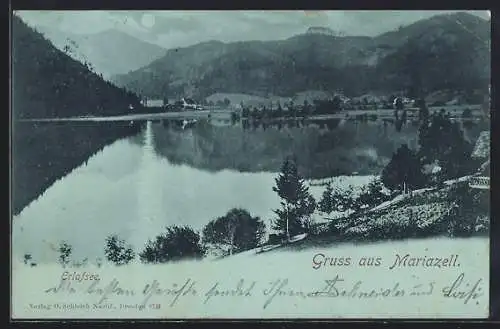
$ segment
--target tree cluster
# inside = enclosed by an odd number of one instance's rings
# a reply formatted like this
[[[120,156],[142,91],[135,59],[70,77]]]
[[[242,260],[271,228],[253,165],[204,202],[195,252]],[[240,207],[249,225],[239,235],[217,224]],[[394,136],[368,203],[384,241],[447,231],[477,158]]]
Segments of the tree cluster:
[[[337,113],[343,109],[342,101],[338,96],[328,100],[314,100],[313,104],[310,104],[306,99],[302,105],[297,105],[292,102],[287,103],[285,108],[278,102],[277,107],[273,109],[265,106],[257,107],[251,107],[243,106],[242,111],[242,117],[257,120],[281,118],[305,118],[317,114],[332,114]]]
[[[393,155],[391,160],[383,170],[381,175],[383,184],[389,189],[393,191],[402,191],[405,189],[417,189],[426,185],[426,177],[422,171],[423,169],[421,162],[416,152],[410,149],[407,144],[403,144]]]
[[[420,127],[419,134],[419,141],[420,147],[418,155],[424,165],[437,161],[442,169],[442,174],[444,179],[448,179],[457,177],[467,174],[473,167],[474,163],[471,158],[473,147],[465,138],[462,130],[457,122],[452,122],[442,111],[440,113],[431,117],[429,121],[423,121]]]
[[[405,187],[411,189],[421,188],[428,185],[437,179],[441,181],[458,177],[469,174],[477,164],[471,157],[473,146],[465,138],[462,130],[458,123],[454,122],[442,111],[437,114],[430,115],[428,109],[423,100],[419,100],[418,104],[420,108],[419,115],[420,126],[419,131],[419,150],[411,150],[406,144],[400,146],[382,172],[382,182],[389,189],[395,191],[402,191]],[[432,165],[439,166],[439,175],[430,173],[424,173],[424,165]]]

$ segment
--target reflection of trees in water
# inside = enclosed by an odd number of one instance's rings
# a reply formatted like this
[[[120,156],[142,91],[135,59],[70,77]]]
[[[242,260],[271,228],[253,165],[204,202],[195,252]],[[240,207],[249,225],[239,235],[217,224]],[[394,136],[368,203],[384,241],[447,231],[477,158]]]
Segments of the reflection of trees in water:
[[[337,128],[339,126],[341,119],[329,119],[331,120],[326,120],[326,125],[329,130],[331,130]]]
[[[12,192],[13,212],[16,214],[57,180],[69,173],[74,169],[87,161],[90,157],[118,139],[138,134],[141,126],[127,122],[102,123],[92,122],[62,123],[16,123],[13,130],[12,151],[13,163]]]
[[[401,132],[402,127],[403,125],[403,121],[401,120],[397,120],[395,123],[395,128],[397,132]]]
[[[269,171],[274,172],[278,171],[283,160],[287,155],[294,154],[298,157],[300,171],[307,177],[325,177],[341,173],[379,173],[391,157],[393,152],[402,144],[406,143],[414,148],[418,147],[418,127],[410,124],[398,126],[394,119],[371,121],[348,121],[338,119],[334,120],[307,120],[303,122],[296,120],[250,120],[243,120],[241,125],[214,126],[206,122],[200,122],[191,128],[186,130],[155,125],[155,145],[157,153],[178,164],[185,164],[201,169],[215,171],[225,169],[233,169],[246,172]],[[471,136],[478,136],[479,131],[471,132]]]
[[[200,169],[211,170],[233,169],[252,172],[261,171],[277,172],[283,160],[287,155],[296,154],[301,172],[308,177],[325,177],[340,173],[349,173],[356,171],[362,173],[375,173],[382,169],[384,162],[400,144],[416,138],[416,129],[404,129],[401,133],[396,132],[394,126],[386,128],[388,132],[385,136],[380,134],[381,122],[350,122],[340,125],[341,119],[324,121],[324,125],[329,129],[319,129],[320,123],[306,121],[302,124],[299,120],[263,121],[257,126],[254,122],[243,121],[241,126],[212,126],[208,124],[199,124],[187,131],[165,128],[160,125],[155,126],[156,149],[158,153],[174,163],[183,163]],[[366,152],[365,148],[373,149],[377,152]]]
[[[274,128],[278,130],[282,130],[284,126],[291,129],[315,126],[322,130],[326,129],[331,130],[337,128],[342,120],[340,119],[334,119],[310,120],[303,118],[298,119],[291,119],[265,120],[243,119],[241,125],[244,131],[249,129],[256,130],[261,129],[265,130],[269,128]]]

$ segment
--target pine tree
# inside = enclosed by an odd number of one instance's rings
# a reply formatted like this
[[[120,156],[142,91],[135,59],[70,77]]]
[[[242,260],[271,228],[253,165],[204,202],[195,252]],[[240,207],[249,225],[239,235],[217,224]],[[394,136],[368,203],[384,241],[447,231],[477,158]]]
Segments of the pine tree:
[[[318,205],[319,205],[319,210],[326,213],[331,213],[333,209],[332,207],[332,203],[333,187],[329,184],[328,184],[322,195],[322,197]]]
[[[307,197],[301,201],[299,205],[302,210],[303,208],[303,223],[305,231],[308,232],[310,229],[312,222],[311,214],[312,215],[313,214],[317,207],[317,203],[313,196],[312,195],[308,193]]]
[[[288,241],[292,235],[303,233],[306,228],[303,222],[314,212],[315,202],[313,207],[312,197],[306,185],[303,178],[299,175],[295,159],[287,158],[282,167],[280,175],[275,180],[276,186],[272,189],[277,193],[281,199],[281,209],[274,210],[278,217],[275,221],[273,228],[282,232],[286,237]]]

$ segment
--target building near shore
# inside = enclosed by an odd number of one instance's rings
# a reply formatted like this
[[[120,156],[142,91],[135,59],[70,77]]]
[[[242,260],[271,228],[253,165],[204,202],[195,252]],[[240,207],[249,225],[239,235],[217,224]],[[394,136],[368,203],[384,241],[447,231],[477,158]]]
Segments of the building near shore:
[[[471,155],[472,159],[482,160],[482,164],[478,169],[475,175],[470,179],[469,184],[471,187],[481,189],[490,189],[490,131],[482,131],[477,140],[473,151]]]
[[[145,107],[161,107],[165,106],[164,100],[162,99],[146,99],[146,98],[141,100],[141,104]]]

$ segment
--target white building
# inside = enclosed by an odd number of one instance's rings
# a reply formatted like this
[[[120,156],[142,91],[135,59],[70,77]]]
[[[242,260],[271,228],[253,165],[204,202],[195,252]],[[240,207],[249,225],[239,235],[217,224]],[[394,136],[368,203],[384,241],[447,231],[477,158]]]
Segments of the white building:
[[[161,107],[165,106],[164,101],[163,99],[143,99],[141,102],[142,105],[146,107]]]
[[[201,105],[195,104],[197,103],[193,100],[189,98],[182,98],[180,101],[183,108],[183,109],[188,110],[201,110],[203,109]]]

